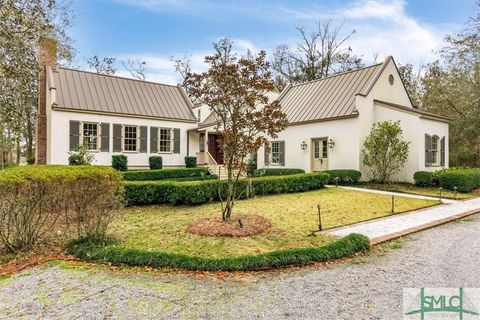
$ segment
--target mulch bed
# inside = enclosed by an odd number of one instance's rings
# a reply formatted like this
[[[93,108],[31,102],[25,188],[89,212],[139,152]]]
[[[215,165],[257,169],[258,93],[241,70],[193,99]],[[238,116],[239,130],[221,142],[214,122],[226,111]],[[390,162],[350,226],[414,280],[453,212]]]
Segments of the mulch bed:
[[[244,237],[258,235],[266,232],[270,230],[271,226],[270,220],[258,215],[244,215],[230,218],[232,220],[224,221],[219,217],[211,218],[202,218],[194,221],[191,225],[187,227],[186,231],[193,234],[205,236],[222,237]],[[241,221],[242,226],[240,225],[239,220]]]

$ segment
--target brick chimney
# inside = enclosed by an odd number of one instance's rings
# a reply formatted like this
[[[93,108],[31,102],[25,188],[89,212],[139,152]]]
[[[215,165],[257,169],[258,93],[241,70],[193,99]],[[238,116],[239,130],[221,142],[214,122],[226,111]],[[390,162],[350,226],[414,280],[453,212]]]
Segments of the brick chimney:
[[[57,41],[53,39],[42,37],[39,42],[39,81],[38,104],[36,127],[36,164],[47,164],[47,94],[50,94],[47,90],[47,67],[51,67],[55,71],[57,67]]]

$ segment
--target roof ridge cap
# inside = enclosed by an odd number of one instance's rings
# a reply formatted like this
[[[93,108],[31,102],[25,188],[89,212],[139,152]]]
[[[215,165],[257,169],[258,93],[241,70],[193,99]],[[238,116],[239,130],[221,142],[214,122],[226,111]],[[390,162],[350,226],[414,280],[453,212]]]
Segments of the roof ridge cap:
[[[363,67],[357,69],[349,70],[337,73],[334,74],[329,76],[318,79],[311,80],[304,82],[292,85],[292,87],[295,87],[303,85],[308,84],[315,82],[320,82],[318,81],[326,80],[339,76],[363,70],[370,68],[376,67],[385,63],[383,61],[382,63],[378,63]]]
[[[148,83],[158,85],[173,87],[177,87],[179,85],[175,85],[157,82],[146,80],[142,80],[134,78],[130,78],[125,76],[112,75],[99,73],[93,71],[89,71],[80,69],[66,67],[62,66],[57,66],[57,71],[58,73],[58,69],[62,69],[70,71],[81,72],[90,74],[95,75],[113,78],[128,80],[140,82],[144,83]]]

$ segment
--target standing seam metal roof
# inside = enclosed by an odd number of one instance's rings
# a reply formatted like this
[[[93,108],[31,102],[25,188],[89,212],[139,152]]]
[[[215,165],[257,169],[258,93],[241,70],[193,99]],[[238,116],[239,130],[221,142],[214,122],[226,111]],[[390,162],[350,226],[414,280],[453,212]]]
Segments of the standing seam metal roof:
[[[280,96],[280,101],[283,111],[285,112],[290,123],[304,122],[356,115],[355,102],[355,95],[360,94],[366,94],[372,82],[382,70],[382,66],[388,62],[388,58],[384,63],[377,64],[367,67],[338,74],[325,78],[287,87],[285,92]]]
[[[100,112],[178,120],[195,122],[196,118],[192,110],[193,105],[184,92],[182,87],[101,74],[62,67],[58,67],[53,73],[53,82],[50,87],[56,87],[56,108],[95,112]]]

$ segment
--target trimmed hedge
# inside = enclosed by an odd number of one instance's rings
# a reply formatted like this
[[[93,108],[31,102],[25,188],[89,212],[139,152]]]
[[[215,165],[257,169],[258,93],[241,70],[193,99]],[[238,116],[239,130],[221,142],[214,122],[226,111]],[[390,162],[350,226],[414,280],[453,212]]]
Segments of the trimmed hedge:
[[[455,169],[451,170],[445,170],[441,172],[438,176],[439,182],[441,187],[447,189],[452,190],[456,187],[459,192],[467,193],[475,189],[480,188],[480,169]]]
[[[144,266],[159,268],[169,268],[204,271],[247,271],[276,268],[294,265],[307,265],[316,262],[322,262],[354,255],[358,252],[366,252],[370,250],[370,243],[368,238],[359,234],[351,234],[341,239],[317,248],[302,248],[282,250],[254,255],[250,255],[228,258],[211,258],[199,257],[156,251],[149,251],[138,249],[122,248],[111,242],[106,246],[100,246],[86,240],[70,243],[67,249],[68,253],[86,261],[98,261],[111,263],[115,265]]]
[[[358,183],[358,182],[361,177],[361,172],[357,170],[349,169],[339,169],[335,170],[330,170],[322,171],[329,174],[330,178],[329,182],[330,184],[334,184],[335,182],[335,178],[339,177],[338,182],[340,184],[354,184]]]
[[[188,182],[166,181],[129,181],[125,183],[125,191],[127,203],[131,205],[162,204],[201,204],[219,200],[219,188],[223,190],[226,185],[226,181],[216,180],[217,181],[194,181]],[[245,198],[250,195],[261,195],[300,192],[319,189],[327,183],[329,178],[328,174],[322,173],[314,173],[312,174],[299,174],[295,175],[254,178],[250,180],[246,179],[239,180],[238,191]]]
[[[31,165],[9,168],[0,172],[0,245],[0,249],[6,249],[12,252],[34,246],[41,237],[52,230],[62,230],[72,224],[77,227],[77,235],[99,239],[104,237],[115,210],[123,205],[124,197],[123,181],[120,174],[112,168],[100,166],[90,166]]]
[[[419,171],[414,173],[414,177],[415,185],[422,187],[429,187],[433,186],[433,181],[434,181],[433,177],[433,173],[428,171]]]
[[[209,175],[208,169],[204,168],[176,168],[174,169],[148,170],[135,170],[124,172],[123,175],[124,179],[128,181],[150,181],[171,179],[184,178],[200,177],[204,176]]]
[[[149,166],[150,170],[158,170],[163,168],[163,160],[161,156],[150,156],[149,159]]]
[[[112,158],[112,167],[117,170],[120,171],[127,171],[128,169],[128,160],[127,156],[123,155],[113,155]]]
[[[253,176],[256,177],[270,176],[289,175],[305,173],[306,172],[302,169],[292,168],[265,168],[261,169],[257,169],[253,172]]]
[[[197,158],[193,156],[189,156],[185,157],[185,164],[186,168],[196,168],[197,166]]]
[[[457,187],[457,191],[467,193],[475,189],[480,188],[480,169],[468,168],[451,168],[433,172],[423,171],[415,172],[414,176],[415,184],[422,187],[430,187],[439,186],[445,189],[453,190]]]

